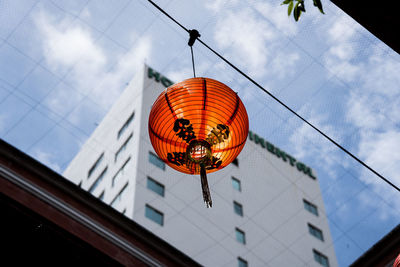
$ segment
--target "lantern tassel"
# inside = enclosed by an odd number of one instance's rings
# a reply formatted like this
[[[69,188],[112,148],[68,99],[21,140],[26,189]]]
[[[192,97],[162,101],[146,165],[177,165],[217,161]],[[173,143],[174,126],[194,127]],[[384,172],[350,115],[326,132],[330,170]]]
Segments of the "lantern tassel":
[[[204,164],[199,165],[201,166],[200,172],[201,182],[202,188],[203,198],[207,208],[213,207],[212,206],[212,202],[210,192],[209,190],[207,178],[205,166]]]

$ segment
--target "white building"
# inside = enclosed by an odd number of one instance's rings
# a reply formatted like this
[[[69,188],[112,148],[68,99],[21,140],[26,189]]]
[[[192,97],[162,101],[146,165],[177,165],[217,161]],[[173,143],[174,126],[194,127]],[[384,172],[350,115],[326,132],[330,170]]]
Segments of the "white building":
[[[151,145],[148,133],[148,119],[151,107],[158,95],[173,82],[149,67],[145,67],[143,72],[137,74],[65,171],[63,175],[145,227],[205,266],[337,266],[337,263],[318,181],[313,170],[250,131],[247,143],[235,162],[218,172],[207,174],[213,203],[213,208],[206,209],[203,200],[199,175],[185,175],[174,170],[158,159]]]

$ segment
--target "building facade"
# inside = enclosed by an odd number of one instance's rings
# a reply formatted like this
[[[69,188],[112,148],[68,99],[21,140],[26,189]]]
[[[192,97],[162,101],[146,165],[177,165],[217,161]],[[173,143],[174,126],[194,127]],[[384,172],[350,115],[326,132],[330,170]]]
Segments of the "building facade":
[[[242,152],[232,164],[217,172],[207,175],[214,207],[208,209],[204,206],[199,176],[180,173],[170,168],[156,156],[149,139],[148,130],[148,119],[152,104],[161,92],[173,82],[151,68],[146,66],[141,73],[136,75],[64,172],[64,176],[165,240],[204,266],[337,266],[336,258],[317,177],[315,171],[253,132],[249,132],[249,138]]]

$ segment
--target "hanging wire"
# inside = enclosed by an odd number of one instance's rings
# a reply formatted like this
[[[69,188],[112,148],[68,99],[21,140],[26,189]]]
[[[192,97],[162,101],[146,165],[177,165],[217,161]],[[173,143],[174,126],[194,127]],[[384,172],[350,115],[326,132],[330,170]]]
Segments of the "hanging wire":
[[[342,146],[327,135],[300,115],[263,87],[241,70],[209,46],[206,43],[199,39],[200,35],[194,39],[196,39],[203,45],[207,48],[226,63],[256,86],[263,91],[280,104],[301,120],[307,124],[344,152],[354,159],[366,168],[388,184],[395,189],[400,192],[400,188],[394,184],[386,178],[349,151]],[[191,35],[191,30],[189,30],[181,24],[160,7],[151,0],[148,0],[151,4],[173,21],[183,29]],[[193,52],[192,55],[193,58]]]

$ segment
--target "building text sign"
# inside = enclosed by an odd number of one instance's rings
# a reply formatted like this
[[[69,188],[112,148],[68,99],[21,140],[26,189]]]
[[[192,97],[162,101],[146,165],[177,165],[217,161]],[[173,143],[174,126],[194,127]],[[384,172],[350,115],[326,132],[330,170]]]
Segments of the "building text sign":
[[[277,147],[270,143],[266,141],[253,132],[249,131],[249,139],[253,141],[257,144],[258,144],[264,148],[266,148],[268,151],[289,164],[292,166],[296,167],[298,171],[300,171],[306,174],[310,177],[314,179],[316,179],[316,178],[312,172],[312,169],[304,164],[304,163],[298,161],[293,157],[281,150]]]
[[[152,68],[148,67],[148,72],[147,74],[149,79],[154,78],[156,82],[161,82],[163,86],[168,87],[172,85],[173,83],[173,82],[164,76],[160,74],[160,73],[153,70]]]

